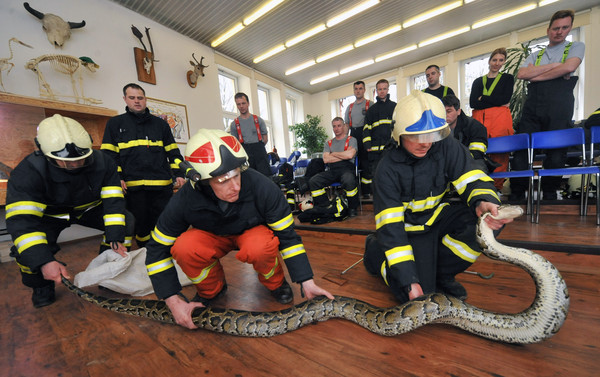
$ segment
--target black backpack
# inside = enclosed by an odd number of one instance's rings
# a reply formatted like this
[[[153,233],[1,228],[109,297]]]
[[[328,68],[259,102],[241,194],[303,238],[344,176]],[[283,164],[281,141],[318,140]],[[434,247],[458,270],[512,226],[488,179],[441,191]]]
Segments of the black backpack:
[[[294,170],[292,165],[288,163],[284,163],[279,166],[278,173],[278,175],[273,178],[273,179],[276,184],[283,185],[287,185],[291,183],[294,179]]]
[[[348,215],[348,204],[345,198],[338,196],[326,207],[316,206],[297,215],[300,222],[309,222],[312,224],[322,224],[331,222],[344,220]]]

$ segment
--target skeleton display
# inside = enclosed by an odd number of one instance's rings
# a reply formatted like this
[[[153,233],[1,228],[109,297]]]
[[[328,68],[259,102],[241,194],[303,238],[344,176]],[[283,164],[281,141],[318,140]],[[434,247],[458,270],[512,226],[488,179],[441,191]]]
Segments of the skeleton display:
[[[84,104],[99,104],[103,101],[84,96],[83,85],[83,79],[81,69],[82,66],[93,72],[100,67],[91,58],[85,57],[78,58],[70,55],[54,54],[46,54],[30,60],[26,63],[25,68],[31,70],[37,74],[40,93],[40,96],[55,100],[57,100],[58,96],[63,97],[75,98],[78,104],[82,100]],[[74,96],[55,94],[41,72],[39,64],[46,62],[56,71],[70,76]],[[79,93],[77,87],[74,75],[78,75]]]
[[[45,14],[30,7],[30,6],[26,1],[24,4],[25,9],[34,16],[41,20],[43,28],[50,43],[56,47],[62,47],[65,42],[71,37],[71,29],[83,28],[86,24],[85,21],[79,22],[69,22],[65,21],[59,16],[49,13]]]
[[[189,63],[193,66],[193,70],[187,71],[187,80],[190,87],[195,88],[197,84],[198,79],[200,76],[205,77],[204,71],[204,67],[205,68],[209,66],[201,64],[204,58],[203,55],[199,63],[192,52],[192,56],[195,62],[191,61]]]
[[[2,71],[7,71],[7,75],[15,65],[10,61],[13,57],[13,51],[11,47],[11,43],[18,43],[29,48],[33,48],[33,47],[13,37],[8,42],[10,54],[9,58],[0,58],[0,91],[7,92],[3,84],[2,77]]]
[[[150,53],[147,49],[143,41],[143,34],[132,24],[131,28],[134,35],[138,38],[144,49],[145,55],[143,63],[144,69],[148,75],[150,75],[153,62],[159,62],[154,59],[154,52],[152,42],[149,34],[149,30],[146,26],[145,31],[148,41],[150,48]]]

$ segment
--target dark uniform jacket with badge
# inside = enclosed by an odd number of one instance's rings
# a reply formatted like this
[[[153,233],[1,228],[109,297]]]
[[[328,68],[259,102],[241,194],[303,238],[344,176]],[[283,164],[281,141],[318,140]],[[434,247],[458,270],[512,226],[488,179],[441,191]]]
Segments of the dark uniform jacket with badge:
[[[453,185],[463,201],[474,210],[481,200],[497,204],[501,204],[493,185],[493,180],[475,166],[474,161],[467,150],[455,139],[448,137],[441,141],[434,143],[425,157],[417,159],[400,146],[386,151],[380,162],[376,178],[374,205],[376,227],[379,244],[387,254],[401,252],[406,255],[401,262],[391,265],[391,269],[396,272],[395,276],[402,286],[412,284],[407,278],[417,275],[413,252],[407,232],[426,232],[436,221],[443,208],[449,205],[443,198]]]
[[[183,160],[170,128],[164,120],[151,114],[148,109],[142,114],[135,114],[126,107],[126,113],[111,118],[107,123],[101,149],[110,155],[117,163],[121,179],[126,182],[128,190],[144,189],[163,189],[172,185],[172,176],[184,177],[175,161],[176,159]]]
[[[12,172],[8,184],[6,212],[7,228],[12,237],[19,254],[18,262],[34,271],[44,264],[55,260],[51,248],[47,241],[46,234],[41,231],[43,222],[56,221],[72,222],[92,208],[102,205],[104,210],[105,237],[107,242],[123,242],[125,237],[125,202],[115,163],[112,159],[100,151],[93,150],[93,163],[74,173],[51,165],[44,156],[38,152],[28,155]]]
[[[390,100],[388,94],[385,101],[382,101],[378,96],[376,103],[370,106],[365,117],[365,125],[363,129],[363,145],[366,150],[371,149],[372,152],[378,152],[383,151],[384,147],[390,140],[393,127],[393,114],[396,104],[396,102]]]
[[[301,239],[294,229],[294,220],[286,200],[279,188],[268,178],[253,169],[249,169],[241,174],[241,188],[238,201],[229,203],[225,211],[220,208],[217,198],[209,187],[202,187],[200,191],[196,189],[188,182],[175,194],[161,215],[147,247],[146,266],[156,294],[160,298],[166,298],[180,291],[182,287],[179,283],[170,250],[179,235],[192,227],[221,236],[242,234],[246,230],[261,225],[267,225],[278,238],[280,243],[279,249],[293,282],[302,282],[312,278],[313,274]]]

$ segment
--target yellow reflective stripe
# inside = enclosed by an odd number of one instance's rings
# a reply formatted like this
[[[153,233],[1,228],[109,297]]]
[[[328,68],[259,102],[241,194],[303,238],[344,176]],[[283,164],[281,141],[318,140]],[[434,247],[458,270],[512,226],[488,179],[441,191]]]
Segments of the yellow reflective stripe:
[[[26,249],[39,244],[47,244],[46,234],[43,232],[33,232],[29,233],[26,233],[15,239],[14,244],[17,248],[18,253],[20,254]]]
[[[402,246],[395,247],[385,252],[388,263],[390,267],[396,264],[403,262],[410,261],[415,261],[414,256],[411,244]]]
[[[410,202],[405,202],[404,205],[408,211],[409,209],[413,212],[421,212],[432,209],[440,204],[444,196],[449,190],[447,189],[439,195],[430,197],[420,200],[413,200]]]
[[[188,277],[191,281],[194,284],[198,284],[200,283],[207,278],[212,268],[217,265],[218,260],[215,260],[212,264],[202,269],[201,273],[195,277],[192,277],[188,276]]]
[[[145,147],[154,146],[158,146],[162,148],[163,144],[162,140],[157,141],[153,141],[146,139],[139,139],[137,140],[132,140],[126,143],[118,143],[118,147],[121,149],[125,149],[130,148],[141,146]]]
[[[70,215],[68,214],[46,214],[46,216],[50,217],[64,220],[68,221],[70,219]]]
[[[449,205],[449,203],[443,203],[438,206],[430,217],[425,223],[424,225],[417,225],[406,223],[405,224],[405,231],[421,231],[425,229],[425,226],[430,226],[434,223],[444,207]]]
[[[392,120],[390,119],[381,119],[381,120],[374,122],[371,126],[371,128],[374,128],[380,125],[391,124],[392,124]]]
[[[370,179],[366,179],[368,178],[361,177],[361,183],[366,184],[371,184],[372,182],[372,180]]]
[[[102,199],[113,198],[123,198],[124,196],[122,189],[120,186],[106,186],[101,188],[101,197]]]
[[[104,150],[109,150],[114,152],[119,153],[119,149],[118,146],[112,144],[104,143],[102,144],[101,145],[101,149]]]
[[[305,249],[303,244],[298,244],[293,246],[292,246],[282,250],[280,252],[284,260],[301,254],[305,253]]]
[[[483,171],[476,169],[468,172],[459,177],[458,179],[452,182],[454,186],[459,194],[463,194],[468,184],[478,180],[487,181],[494,181],[486,175]]]
[[[464,260],[471,263],[474,263],[481,253],[476,251],[472,249],[466,244],[453,238],[447,235],[442,238],[442,243],[452,251],[455,255]]]
[[[74,207],[74,210],[77,211],[88,210],[97,206],[101,204],[103,202],[100,200],[96,200],[96,201],[84,204]]]
[[[474,142],[469,144],[469,150],[479,151],[483,153],[486,153],[487,149],[487,147],[484,143],[478,142]]]
[[[153,231],[151,233],[152,238],[157,242],[163,245],[167,246],[171,246],[175,243],[176,239],[176,237],[174,237],[168,236],[161,232],[155,227]]]
[[[490,195],[494,197],[499,201],[500,201],[500,199],[497,194],[498,193],[494,190],[488,189],[474,189],[470,194],[466,202],[470,202],[473,197],[481,195]]]
[[[376,227],[377,230],[384,226],[392,223],[403,222],[404,220],[404,207],[391,207],[393,208],[388,208],[375,215]]]
[[[345,190],[347,197],[354,197],[358,192],[358,188],[356,188],[350,191]]]
[[[164,147],[164,148],[167,152],[175,149],[178,149],[178,145],[175,143],[171,143],[173,144],[170,144]]]
[[[17,262],[16,262],[20,269],[22,273],[30,274],[34,274],[34,272],[28,267]]]
[[[122,171],[122,169],[120,165],[117,167],[117,170],[120,174]]]
[[[311,190],[311,194],[313,198],[317,196],[324,195],[326,193],[324,188],[320,189],[319,189],[312,191]]]
[[[290,213],[289,215],[278,221],[274,223],[268,224],[268,225],[272,230],[277,231],[281,231],[287,228],[293,224],[294,220],[292,214]]]
[[[132,245],[132,243],[133,237],[130,236],[126,236],[124,241],[123,244],[126,247],[131,247]]]
[[[289,204],[295,204],[295,199],[293,198],[287,198],[288,205]]]
[[[171,169],[179,169],[179,165],[175,163],[171,163],[170,166]]]
[[[277,256],[275,259],[275,263],[273,268],[266,274],[261,274],[267,279],[271,278],[274,274],[279,263]]]
[[[126,185],[129,187],[136,186],[166,186],[171,184],[174,182],[170,179],[168,180],[142,180],[130,181],[126,181]]]
[[[151,264],[147,265],[146,266],[147,271],[150,276],[164,271],[170,268],[174,268],[174,264],[172,256],[167,258],[162,260]]]
[[[389,284],[387,278],[386,265],[386,261],[383,261],[380,267],[380,272],[383,279],[385,283],[385,284],[389,286]]]
[[[371,142],[371,137],[369,136],[363,138],[363,143]]]
[[[106,226],[119,225],[125,226],[125,215],[123,214],[107,214],[103,216],[104,225]]]
[[[39,217],[42,217],[47,205],[38,202],[30,201],[20,201],[9,204],[7,204],[5,208],[6,212],[5,217],[7,219],[13,216],[18,215],[31,215]]]
[[[138,240],[144,242],[149,240],[150,238],[150,234],[149,234],[145,236],[141,236],[137,235],[135,236],[136,240]]]

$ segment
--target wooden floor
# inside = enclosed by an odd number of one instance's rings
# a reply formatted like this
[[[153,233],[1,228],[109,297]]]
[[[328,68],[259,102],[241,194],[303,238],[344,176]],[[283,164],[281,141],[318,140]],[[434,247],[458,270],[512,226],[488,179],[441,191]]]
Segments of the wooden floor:
[[[600,367],[600,256],[596,248],[600,243],[600,231],[593,216],[582,219],[569,209],[547,207],[538,226],[522,218],[506,227],[499,238],[507,243],[525,243],[542,245],[540,253],[560,270],[568,286],[571,298],[571,307],[565,324],[555,337],[541,343],[529,345],[511,345],[487,340],[447,325],[429,325],[406,334],[390,337],[375,335],[352,323],[341,320],[330,320],[283,335],[265,339],[241,338],[199,330],[195,331],[111,312],[82,301],[62,287],[57,288],[58,301],[49,307],[34,309],[30,302],[31,291],[21,285],[15,263],[0,264],[0,376],[185,376],[200,375],[223,376],[586,376],[598,376]],[[355,297],[383,307],[395,305],[393,298],[380,280],[367,274],[361,263],[342,276],[344,270],[360,259],[366,234],[374,229],[372,209],[367,204],[359,217],[341,222],[310,227],[302,225],[300,230],[312,264],[317,283],[335,294]],[[469,269],[486,274],[495,273],[489,281],[470,274],[460,274],[458,278],[468,290],[470,304],[492,311],[516,313],[528,307],[535,295],[535,288],[529,276],[519,268],[482,257]],[[264,311],[284,308],[271,299],[267,291],[259,284],[251,267],[238,262],[232,254],[223,259],[229,287],[227,294],[215,302],[215,306]],[[83,270],[95,254],[99,240],[94,238],[65,244],[59,256],[73,273]],[[295,303],[301,302],[298,288],[294,285]],[[183,292],[190,298],[193,294],[193,287],[186,287]],[[90,291],[107,295],[107,291],[93,287]]]

